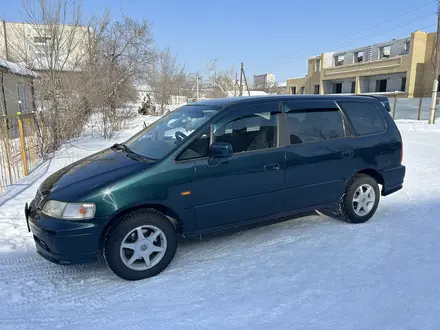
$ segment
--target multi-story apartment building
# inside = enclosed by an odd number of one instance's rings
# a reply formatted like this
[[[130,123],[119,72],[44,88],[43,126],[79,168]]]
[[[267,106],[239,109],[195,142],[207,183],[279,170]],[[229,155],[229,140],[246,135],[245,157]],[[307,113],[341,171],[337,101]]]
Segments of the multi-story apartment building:
[[[275,75],[270,73],[265,73],[267,74],[255,75],[254,76],[254,88],[257,89],[263,89],[272,87],[275,83]]]
[[[393,40],[382,43],[340,52],[323,53],[308,60],[308,73],[305,77],[289,79],[287,81],[287,92],[291,94],[302,94],[377,93],[402,92],[402,95],[409,97],[420,97],[430,95],[434,74],[434,70],[431,60],[432,53],[437,33],[429,33],[417,31],[406,38]]]
[[[12,22],[0,21],[0,58],[17,63],[24,63],[29,67],[36,70],[44,70],[50,68],[54,70],[65,71],[78,71],[80,66],[86,59],[88,47],[88,36],[89,30],[87,27],[66,25],[44,25]]]

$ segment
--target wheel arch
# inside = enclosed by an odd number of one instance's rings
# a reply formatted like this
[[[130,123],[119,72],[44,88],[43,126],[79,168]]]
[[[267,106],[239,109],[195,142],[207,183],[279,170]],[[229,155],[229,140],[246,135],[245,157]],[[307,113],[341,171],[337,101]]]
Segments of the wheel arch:
[[[383,186],[384,184],[384,179],[380,172],[372,168],[366,168],[355,173],[348,181],[349,182],[351,182],[355,176],[356,176],[360,174],[364,174],[369,176],[373,178],[377,183]]]
[[[172,209],[166,206],[161,204],[148,203],[146,204],[138,205],[126,208],[119,211],[113,214],[108,222],[103,229],[99,241],[99,249],[101,250],[104,246],[105,241],[105,237],[107,233],[110,228],[118,223],[118,219],[122,216],[133,211],[143,209],[152,209],[164,215],[173,225],[177,234],[184,234],[184,226],[182,221],[178,214]]]

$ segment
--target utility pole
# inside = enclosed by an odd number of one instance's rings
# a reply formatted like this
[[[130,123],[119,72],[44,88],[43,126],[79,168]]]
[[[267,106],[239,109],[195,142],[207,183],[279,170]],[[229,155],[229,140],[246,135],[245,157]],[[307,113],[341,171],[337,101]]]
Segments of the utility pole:
[[[199,76],[197,73],[196,78],[196,100],[198,103],[199,99]]]
[[[240,79],[239,92],[239,96],[242,96],[243,94],[243,85],[242,81],[243,73],[243,62],[241,62]]]
[[[238,75],[236,71],[235,75],[234,88],[234,96],[237,96],[237,89],[238,79]]]
[[[435,53],[434,72],[434,78],[432,94],[432,101],[430,111],[430,118],[429,123],[434,125],[435,121],[435,114],[437,102],[437,97],[439,81],[438,82],[439,71],[439,67],[438,62],[439,58],[440,36],[440,0],[439,0],[437,6],[437,26],[436,49]]]
[[[246,86],[248,93],[249,97],[250,95],[250,93],[247,81],[245,71],[244,73],[244,68],[243,71],[243,75]]]

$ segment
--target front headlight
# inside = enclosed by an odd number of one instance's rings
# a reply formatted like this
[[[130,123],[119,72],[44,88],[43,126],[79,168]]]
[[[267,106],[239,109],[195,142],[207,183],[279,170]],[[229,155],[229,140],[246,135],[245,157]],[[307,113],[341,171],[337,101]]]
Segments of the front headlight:
[[[47,215],[55,218],[73,220],[92,219],[95,214],[96,208],[95,204],[91,203],[68,203],[52,200],[50,200],[45,203],[43,207],[42,212]]]

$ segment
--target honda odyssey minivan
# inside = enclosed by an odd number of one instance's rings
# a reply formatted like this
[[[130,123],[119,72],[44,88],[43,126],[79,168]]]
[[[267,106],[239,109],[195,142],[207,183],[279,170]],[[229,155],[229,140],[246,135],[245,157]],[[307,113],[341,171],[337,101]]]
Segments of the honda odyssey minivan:
[[[189,236],[265,221],[287,219],[293,215],[311,211],[316,211],[353,223],[363,223],[371,218],[378,207],[380,196],[386,196],[402,188],[406,169],[402,164],[402,139],[397,127],[381,102],[373,96],[330,96],[302,95],[288,96],[240,97],[211,100],[185,105],[161,118],[127,140],[76,162],[52,174],[40,186],[34,199],[25,206],[26,221],[36,243],[37,252],[46,259],[59,264],[79,263],[94,260],[101,254],[115,274],[127,280],[136,280],[151,277],[163,271],[170,263],[175,255],[178,235]]]

